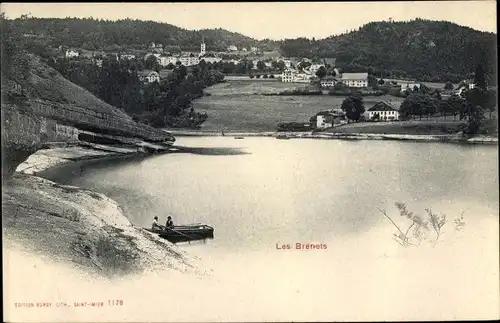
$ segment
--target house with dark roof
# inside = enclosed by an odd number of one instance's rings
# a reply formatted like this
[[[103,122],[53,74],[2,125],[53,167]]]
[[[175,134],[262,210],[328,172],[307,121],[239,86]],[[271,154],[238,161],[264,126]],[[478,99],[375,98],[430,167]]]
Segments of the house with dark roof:
[[[379,120],[384,121],[399,120],[399,111],[391,104],[385,101],[381,101],[377,103],[371,108],[367,110],[369,120]]]

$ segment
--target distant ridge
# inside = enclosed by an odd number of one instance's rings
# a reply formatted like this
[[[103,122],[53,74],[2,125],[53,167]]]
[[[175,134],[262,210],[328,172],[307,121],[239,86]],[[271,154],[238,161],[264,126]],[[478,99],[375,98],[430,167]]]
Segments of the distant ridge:
[[[202,38],[207,45],[207,51],[223,51],[230,45],[236,45],[238,48],[256,46],[263,50],[280,49],[282,56],[315,58],[335,57],[337,66],[353,72],[369,70],[372,74],[417,79],[423,81],[457,81],[468,76],[479,63],[483,66],[490,79],[490,83],[496,80],[496,34],[477,30],[446,21],[435,21],[419,19],[406,22],[388,21],[371,22],[354,31],[317,40],[304,38],[286,39],[282,41],[258,40],[244,35],[219,28],[214,29],[189,30],[166,23],[126,19],[115,21],[69,18],[35,18],[19,19],[13,20],[15,28],[38,39],[43,46],[59,47],[60,45],[91,50],[106,47],[110,50],[116,49],[120,50],[137,49],[148,50],[149,45],[154,42],[184,50],[198,50]]]

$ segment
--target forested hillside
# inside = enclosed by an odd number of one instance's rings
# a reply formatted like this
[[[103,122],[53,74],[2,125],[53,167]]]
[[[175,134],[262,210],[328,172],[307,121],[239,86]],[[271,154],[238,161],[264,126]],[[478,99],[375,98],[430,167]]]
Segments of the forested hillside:
[[[189,30],[165,23],[127,19],[115,21],[108,21],[104,20],[67,18],[63,19],[51,18],[28,18],[12,20],[13,26],[21,32],[44,41],[48,45],[54,47],[63,46],[80,48],[91,50],[104,48],[112,50],[133,48],[140,49],[145,49],[153,42],[169,46],[180,46],[183,50],[194,49],[199,50],[200,43],[204,37],[208,50],[224,50],[230,45],[241,47],[257,46],[258,41],[246,36],[221,29],[204,29],[199,31]]]
[[[281,51],[285,56],[304,57],[336,57],[336,65],[352,72],[369,70],[378,76],[381,72],[396,77],[409,77],[424,81],[453,81],[457,82],[472,73],[478,64],[483,65],[491,83],[496,80],[496,35],[492,33],[481,32],[473,29],[448,22],[417,19],[409,22],[372,22],[365,25],[358,30],[349,33],[320,40],[311,40],[304,38],[285,40],[281,45]]]

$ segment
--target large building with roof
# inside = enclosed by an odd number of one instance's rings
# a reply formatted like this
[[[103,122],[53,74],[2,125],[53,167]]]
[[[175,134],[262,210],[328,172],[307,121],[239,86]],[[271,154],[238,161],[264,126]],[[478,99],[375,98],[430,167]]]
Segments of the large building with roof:
[[[349,87],[360,88],[368,87],[368,73],[364,72],[366,73],[343,73],[341,78],[343,83],[347,86]]]
[[[399,120],[399,111],[391,104],[385,101],[381,101],[377,103],[372,107],[373,108],[368,109],[368,118],[371,120],[375,120],[388,121]]]

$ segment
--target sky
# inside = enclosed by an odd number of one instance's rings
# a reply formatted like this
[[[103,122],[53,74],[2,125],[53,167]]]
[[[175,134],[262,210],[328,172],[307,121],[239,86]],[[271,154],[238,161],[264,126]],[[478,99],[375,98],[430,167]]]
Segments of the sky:
[[[348,30],[356,29],[371,21],[387,20],[391,18],[395,21],[405,21],[417,18],[449,21],[483,31],[496,32],[496,2],[491,0],[469,1],[456,1],[359,2],[289,2],[245,3],[241,2],[227,3],[56,3],[1,3],[1,10],[11,19],[30,13],[32,17],[52,17],[56,18],[75,17],[81,18],[88,17],[116,20],[126,18],[164,22],[188,29],[221,28],[240,33],[260,40],[266,38],[277,40],[288,38],[306,37],[319,39],[342,33]]]

